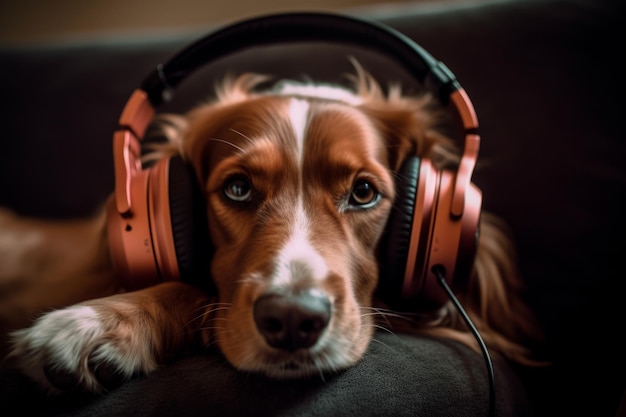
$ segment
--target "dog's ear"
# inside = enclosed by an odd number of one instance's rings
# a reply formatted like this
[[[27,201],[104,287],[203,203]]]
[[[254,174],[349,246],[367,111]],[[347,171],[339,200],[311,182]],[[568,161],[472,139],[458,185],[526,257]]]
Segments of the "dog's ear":
[[[246,101],[255,95],[255,91],[260,85],[269,80],[268,76],[252,73],[246,73],[237,77],[227,74],[221,81],[216,84],[214,96],[194,107],[184,115],[172,114],[160,114],[152,121],[143,150],[145,151],[144,162],[150,162],[175,155],[180,155],[184,161],[192,165],[203,181],[207,137],[211,136],[209,126],[220,125],[219,120],[223,118],[220,111],[234,104]]]
[[[356,71],[356,75],[351,77],[357,93],[362,99],[361,109],[373,122],[384,139],[388,151],[390,168],[397,171],[405,158],[411,154],[421,157],[432,158],[435,164],[445,164],[456,159],[453,141],[442,133],[443,127],[449,124],[448,114],[430,94],[423,94],[410,96],[404,95],[398,85],[390,85],[386,94],[377,81],[357,63],[353,61]]]
[[[421,158],[425,157],[433,160],[436,165],[444,165],[457,159],[453,141],[443,134],[441,130],[445,120],[445,113],[438,109],[430,96],[426,95],[415,97],[403,97],[397,89],[392,88],[388,96],[380,99],[366,100],[362,106],[362,110],[367,114],[383,137],[388,151],[389,165],[392,170],[397,171],[404,160],[410,155],[415,155]]]
[[[145,145],[142,146],[145,154],[142,158],[144,162],[150,162],[182,153],[183,139],[188,128],[187,118],[181,115],[169,114],[160,114],[152,121],[146,134]]]

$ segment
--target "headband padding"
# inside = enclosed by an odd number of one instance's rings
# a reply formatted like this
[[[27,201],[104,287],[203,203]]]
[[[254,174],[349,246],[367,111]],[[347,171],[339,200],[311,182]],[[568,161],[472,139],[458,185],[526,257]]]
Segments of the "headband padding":
[[[253,18],[221,28],[200,39],[179,52],[163,65],[159,65],[142,83],[141,89],[147,93],[150,101],[154,107],[171,100],[174,91],[179,84],[197,69],[228,55],[255,47],[301,42],[323,42],[340,43],[362,47],[384,54],[395,60],[444,103],[448,103],[450,93],[461,87],[453,74],[443,63],[438,61],[419,45],[403,34],[388,26],[351,17],[328,13],[304,12],[274,14]]]
[[[192,169],[184,162],[180,156],[174,156],[170,159],[169,184],[169,196],[172,231],[181,280],[192,283],[206,289],[210,287],[210,261],[214,252],[209,237],[205,204],[202,193]]]
[[[420,168],[420,159],[415,156],[410,156],[403,163],[396,177],[396,197],[386,229],[387,233],[382,239],[379,248],[379,253],[381,261],[381,270],[378,287],[378,293],[384,301],[397,300],[402,292],[402,287],[411,239],[415,205]]]

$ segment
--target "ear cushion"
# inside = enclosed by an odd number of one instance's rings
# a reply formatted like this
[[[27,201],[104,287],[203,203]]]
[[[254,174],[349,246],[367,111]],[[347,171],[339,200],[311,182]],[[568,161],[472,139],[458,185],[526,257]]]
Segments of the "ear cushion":
[[[397,307],[402,304],[401,295],[411,238],[421,161],[417,156],[411,156],[403,163],[397,176],[395,185],[396,196],[386,230],[379,247],[379,255],[381,260],[378,293],[381,299],[393,306]]]
[[[206,290],[213,290],[213,285],[210,278],[210,263],[213,253],[213,248],[209,237],[206,208],[202,190],[191,167],[183,161],[180,156],[175,156],[170,159],[169,168],[169,203],[173,238],[181,281],[191,283]]]

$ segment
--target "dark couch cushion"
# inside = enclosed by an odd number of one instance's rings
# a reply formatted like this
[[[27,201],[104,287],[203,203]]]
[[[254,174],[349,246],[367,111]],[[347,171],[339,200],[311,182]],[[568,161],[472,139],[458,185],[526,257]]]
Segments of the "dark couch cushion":
[[[237,372],[218,354],[199,355],[182,359],[158,370],[149,376],[131,381],[98,399],[79,395],[70,395],[51,401],[34,394],[28,382],[16,374],[0,374],[3,389],[0,393],[0,404],[16,406],[23,415],[104,417],[109,416],[307,416],[422,416],[426,417],[449,416],[486,416],[490,396],[486,368],[481,355],[457,343],[378,332],[365,358],[355,366],[339,374],[319,376],[308,380],[269,380],[260,376]],[[523,387],[509,366],[496,360],[496,409],[499,416],[531,416],[531,409]]]

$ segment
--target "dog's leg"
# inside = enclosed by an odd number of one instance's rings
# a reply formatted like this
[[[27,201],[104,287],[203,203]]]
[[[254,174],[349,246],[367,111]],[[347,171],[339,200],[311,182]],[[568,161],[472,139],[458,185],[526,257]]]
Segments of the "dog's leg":
[[[12,333],[12,350],[9,357],[26,374],[51,392],[79,389],[97,393],[113,387],[135,376],[145,374],[153,370],[159,365],[191,348],[201,346],[204,342],[198,329],[202,328],[209,299],[203,292],[189,285],[177,282],[168,282],[142,290],[93,300],[48,313],[36,320],[33,326]]]
[[[91,218],[76,220],[53,220],[37,219],[20,216],[6,209],[0,208],[0,328],[3,332],[27,326],[41,313],[52,309],[66,306],[92,298],[108,296],[118,291],[118,284],[111,262],[106,239],[106,220],[104,210]]]

